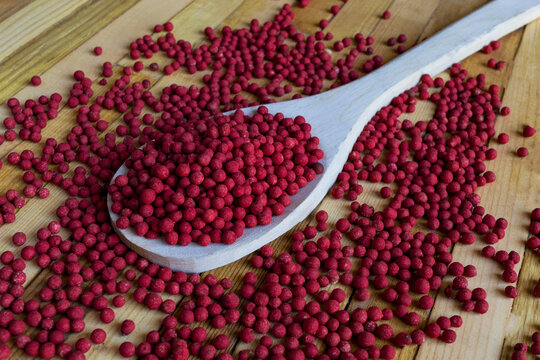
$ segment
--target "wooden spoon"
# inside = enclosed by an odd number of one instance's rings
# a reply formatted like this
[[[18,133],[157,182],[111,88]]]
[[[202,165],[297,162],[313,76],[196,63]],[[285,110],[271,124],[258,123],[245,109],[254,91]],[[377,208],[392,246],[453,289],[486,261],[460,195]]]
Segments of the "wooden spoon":
[[[435,75],[478,50],[483,46],[526,24],[540,16],[540,0],[495,0],[409,50],[379,69],[353,82],[315,96],[266,105],[270,113],[282,113],[288,117],[303,115],[312,127],[312,135],[320,138],[320,148],[326,153],[322,161],[325,171],[292,197],[292,202],[282,215],[273,217],[270,225],[246,228],[243,235],[232,246],[214,243],[204,247],[196,243],[185,246],[172,246],[159,239],[151,240],[136,235],[131,227],[124,230],[116,228],[117,215],[110,210],[111,200],[108,196],[109,213],[116,231],[129,247],[148,260],[176,271],[201,272],[228,264],[254,251],[283,234],[305,218],[325,196],[341,170],[355,141],[366,124],[379,109],[389,103],[395,96],[417,84],[421,74]],[[123,165],[114,176],[127,173],[128,169]],[[254,114],[256,107],[242,109],[248,115]]]

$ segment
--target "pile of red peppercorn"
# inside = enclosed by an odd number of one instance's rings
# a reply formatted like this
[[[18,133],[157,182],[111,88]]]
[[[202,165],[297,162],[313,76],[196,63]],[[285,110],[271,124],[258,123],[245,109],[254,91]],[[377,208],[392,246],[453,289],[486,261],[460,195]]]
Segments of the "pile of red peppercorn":
[[[245,116],[239,109],[234,115],[183,123],[178,122],[176,127],[165,126],[149,135],[152,140],[141,150],[136,150],[126,162],[128,173],[117,177],[108,189],[113,203],[110,210],[121,215],[115,224],[121,229],[133,226],[137,235],[153,239],[162,236],[169,245],[187,245],[194,241],[204,246],[214,243],[233,244],[246,228],[270,224],[273,215],[281,215],[291,202],[290,196],[295,194],[324,169],[318,161],[322,159],[323,153],[318,147],[318,138],[311,136],[310,127],[303,117],[285,118],[281,113],[274,116],[268,113],[265,107],[261,107],[253,117]]]
[[[397,348],[425,342],[426,336],[452,344],[463,321],[459,315],[441,316],[427,325],[415,308],[431,310],[438,290],[460,303],[464,311],[486,312],[489,308],[484,288],[469,289],[468,279],[477,275],[476,267],[455,262],[450,251],[457,244],[470,245],[479,239],[487,244],[481,252],[502,264],[504,282],[515,283],[518,277],[513,268],[521,260],[517,252],[494,249],[504,236],[508,221],[487,214],[474,190],[496,180],[494,174],[486,169],[485,161],[494,159],[498,153],[485,145],[495,136],[494,124],[497,114],[509,115],[509,109],[501,106],[496,85],[486,87],[484,76],[471,77],[457,64],[450,69],[450,81],[423,75],[419,85],[402,94],[378,112],[360,135],[332,191],[332,196],[349,200],[350,214],[332,223],[324,210],[315,214],[317,224],[292,234],[291,244],[280,254],[267,244],[249,259],[256,272],[245,272],[242,285],[210,274],[185,274],[152,264],[125,247],[114,232],[106,208],[106,194],[114,197],[122,226],[134,226],[139,234],[152,238],[164,233],[169,244],[232,242],[245,227],[267,223],[287,205],[289,197],[322,170],[317,163],[322,155],[303,118],[287,119],[265,113],[264,107],[253,117],[216,115],[221,111],[275,101],[296,88],[308,96],[325,90],[323,79],[330,80],[333,88],[360,76],[353,63],[361,51],[371,56],[373,38],[354,35],[355,46],[337,62],[328,55],[323,39],[332,40],[333,34],[320,32],[306,37],[290,24],[294,14],[286,4],[273,21],[261,25],[254,19],[247,30],[224,28],[220,37],[207,28],[208,42],[198,47],[174,37],[172,24],[157,25],[154,30],[165,35],[145,36],[130,44],[133,67],[126,67],[105,95],[93,98],[93,82],[78,70],[67,106],[77,109],[77,124],[64,139],[47,139],[39,155],[28,150],[8,155],[8,162],[24,170],[25,197],[48,197],[47,181],[63,189],[70,197],[56,211],[57,218],[37,231],[37,242],[28,242],[25,233],[14,233],[13,246],[21,247],[20,256],[8,251],[0,255],[0,360],[11,354],[8,342],[33,357],[50,358],[55,355],[72,360],[84,359],[90,348],[105,343],[107,332],[98,328],[70,345],[65,336],[85,331],[85,316],[94,310],[103,324],[119,321],[119,334],[126,336],[137,329],[132,320],[116,318],[114,309],[124,306],[127,297],[164,316],[161,327],[148,333],[144,342],[124,341],[118,351],[124,357],[187,359],[190,354],[205,359],[233,359],[228,350],[235,341],[225,334],[211,335],[204,327],[225,330],[238,326],[238,339],[245,343],[257,342],[253,349],[239,351],[234,358],[306,359],[394,359]],[[7,141],[16,139],[15,124],[21,124],[20,139],[39,141],[47,120],[55,118],[61,99],[55,95],[21,103],[14,98],[8,102],[14,117],[5,119]],[[152,94],[150,81],[134,82],[130,75],[145,68],[139,57],[149,58],[161,51],[174,61],[161,67],[166,75],[183,68],[192,74],[210,69],[203,87],[173,85],[165,88],[159,96]],[[28,262],[47,270],[36,299],[23,299]],[[359,200],[365,180],[386,185],[379,192],[388,204],[379,211]],[[3,223],[15,221],[15,209],[24,206],[25,198],[12,190],[0,199]],[[402,118],[413,111],[420,100],[432,102],[437,108],[431,120],[414,122]],[[123,124],[102,136],[110,125],[100,115],[109,109],[123,113]],[[382,58],[374,56],[359,67],[366,73],[383,64]],[[131,172],[109,184],[114,173],[126,159]],[[378,296],[387,304],[383,307],[353,305]],[[336,41],[331,47],[338,52],[351,46],[351,37]],[[102,85],[113,75],[112,64],[104,62]],[[536,209],[532,215],[531,232],[537,236],[540,218]],[[390,320],[401,321],[411,329],[395,333]],[[535,332],[531,352],[538,354],[540,339]],[[185,297],[179,304],[162,296],[166,294]],[[538,249],[536,236],[527,241],[530,248]],[[518,293],[511,284],[504,290],[512,297]],[[508,142],[507,134],[498,134],[499,143]],[[451,284],[441,290],[444,278],[451,277]],[[528,347],[519,345],[515,351],[522,355]],[[269,82],[263,87],[254,80],[263,78]],[[61,237],[61,229],[69,230],[70,237]],[[142,113],[148,105],[155,113]],[[524,136],[535,135],[526,127]]]

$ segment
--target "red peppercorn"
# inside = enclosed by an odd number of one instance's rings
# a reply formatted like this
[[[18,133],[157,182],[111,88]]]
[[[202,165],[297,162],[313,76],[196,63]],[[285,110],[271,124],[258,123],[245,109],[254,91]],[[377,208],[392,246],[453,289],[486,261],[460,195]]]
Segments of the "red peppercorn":
[[[135,354],[135,346],[133,343],[129,342],[123,342],[120,346],[119,348],[119,352],[121,356],[126,358],[131,357]]]
[[[467,287],[468,286],[468,282],[465,277],[460,276],[456,276],[453,281],[452,286],[454,289],[463,289]]]
[[[531,220],[536,221],[540,221],[540,208],[535,208],[531,213]]]
[[[41,85],[41,81],[42,82],[40,77],[36,75],[37,76],[32,76],[31,81],[32,85],[37,86]]]
[[[486,300],[480,299],[478,300],[477,300],[474,306],[474,311],[478,313],[483,314],[487,312],[489,308],[489,305]]]
[[[505,133],[502,133],[498,135],[498,141],[500,144],[504,144],[508,143],[509,139],[509,135]]]
[[[213,344],[216,349],[221,350],[225,349],[229,346],[230,342],[229,338],[225,334],[221,334],[215,337],[213,341]]]
[[[397,334],[394,340],[395,345],[399,347],[403,347],[411,344],[412,343],[412,339],[410,335],[402,332],[402,333]]]
[[[487,292],[482,288],[474,288],[472,292],[472,299],[477,300],[482,299],[480,300],[485,300],[487,296]]]
[[[451,321],[448,317],[444,316],[442,316],[437,319],[437,323],[443,331],[451,327]]]
[[[464,267],[464,270],[463,275],[466,277],[475,277],[477,274],[477,272],[476,268],[472,265],[468,265]]]
[[[384,19],[389,19],[391,16],[391,12],[387,10],[383,12],[382,17]]]
[[[81,338],[77,340],[75,347],[77,350],[83,353],[85,353],[89,351],[91,347],[91,341],[85,338]]]
[[[530,238],[529,238],[526,243],[528,248],[533,250],[539,248],[540,246],[540,238],[534,236]]]
[[[103,329],[98,329],[100,328],[93,330],[91,334],[91,341],[95,344],[101,344],[105,342],[107,334],[106,333]]]
[[[518,295],[517,289],[513,286],[510,285],[505,288],[505,295],[510,298],[516,298]]]
[[[381,347],[380,354],[381,359],[394,359],[394,358],[396,354],[396,350],[390,345],[384,345]]]
[[[393,329],[390,325],[386,324],[383,324],[376,328],[376,333],[379,338],[385,340],[389,340],[393,335]]]
[[[317,212],[315,217],[317,222],[326,222],[328,219],[328,213],[326,211],[322,210],[321,210]]]
[[[517,149],[517,155],[520,157],[525,157],[527,156],[529,152],[527,148],[525,147],[521,147]]]
[[[540,279],[539,281],[536,285],[533,290],[533,294],[536,298],[540,298]]]
[[[128,320],[123,321],[121,325],[121,331],[123,335],[127,335],[131,333],[135,328],[135,323],[131,320],[128,319]]]
[[[1,345],[0,343],[0,359],[4,360],[9,358],[11,354],[11,350],[9,346],[6,344],[2,343]]]
[[[381,197],[385,198],[389,198],[392,194],[392,190],[390,188],[385,186],[386,187],[381,188],[380,192],[381,196]]]
[[[523,130],[523,136],[526,137],[531,137],[535,135],[536,131],[534,128],[529,125],[526,125]]]
[[[170,32],[174,29],[174,25],[170,22],[165,22],[167,23],[163,24],[163,29],[168,32]]]
[[[450,319],[451,326],[457,328],[461,327],[463,323],[461,316],[457,315],[453,315]]]
[[[114,319],[115,315],[113,310],[109,308],[104,308],[106,309],[101,310],[100,315],[100,319],[103,323],[107,324],[112,322]]]
[[[540,355],[540,342],[535,342],[531,345],[530,349],[531,353],[535,355]]]
[[[450,329],[448,329],[443,331],[440,338],[441,338],[441,340],[447,343],[451,343],[455,342],[456,338],[456,332]]]
[[[358,336],[357,341],[359,346],[366,348],[374,345],[375,339],[374,335],[371,333],[363,331]]]

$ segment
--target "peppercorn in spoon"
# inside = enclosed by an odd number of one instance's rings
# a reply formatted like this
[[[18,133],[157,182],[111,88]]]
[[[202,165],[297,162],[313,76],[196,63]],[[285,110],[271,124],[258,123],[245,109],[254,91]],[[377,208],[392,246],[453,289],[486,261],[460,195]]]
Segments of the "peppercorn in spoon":
[[[177,271],[200,272],[226,265],[256,250],[289,230],[308,215],[320,202],[331,187],[346,161],[351,148],[365,126],[379,108],[387,104],[397,95],[416,85],[422,74],[434,75],[478,50],[488,43],[524,25],[540,16],[540,0],[495,0],[404,53],[379,69],[364,76],[360,79],[321,94],[299,99],[266,105],[269,113],[274,114],[280,113],[291,118],[302,115],[311,126],[311,135],[320,138],[319,148],[325,152],[321,161],[325,171],[291,197],[291,201],[282,214],[273,216],[270,224],[246,228],[241,236],[232,244],[212,243],[205,247],[195,242],[185,246],[170,245],[161,239],[149,239],[137,235],[132,227],[121,229],[116,226],[119,215],[111,210],[112,200],[109,194],[108,203],[110,216],[117,232],[126,244],[140,255],[155,263]],[[241,110],[247,115],[254,115],[259,107],[250,107]],[[117,172],[114,178],[128,173],[128,169],[124,164]]]

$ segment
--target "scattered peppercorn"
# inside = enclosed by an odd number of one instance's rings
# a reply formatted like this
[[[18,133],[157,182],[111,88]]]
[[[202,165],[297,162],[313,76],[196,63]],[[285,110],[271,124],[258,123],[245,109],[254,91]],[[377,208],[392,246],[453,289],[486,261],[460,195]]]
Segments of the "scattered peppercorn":
[[[523,130],[523,136],[526,137],[531,137],[535,135],[536,134],[536,130],[532,127],[530,125],[526,125]]]
[[[484,76],[471,77],[457,64],[450,69],[451,82],[424,75],[417,86],[398,96],[372,119],[356,142],[331,194],[349,200],[351,213],[337,221],[321,210],[314,216],[317,223],[292,234],[292,246],[281,254],[267,245],[251,257],[251,264],[265,275],[245,274],[243,286],[235,293],[231,280],[178,272],[152,264],[127,249],[113,232],[103,196],[107,190],[117,198],[120,226],[131,226],[151,239],[165,232],[170,244],[236,240],[244,227],[267,222],[286,207],[290,197],[322,170],[317,140],[311,140],[308,122],[268,114],[264,109],[251,119],[240,114],[222,118],[217,113],[247,106],[270,103],[293,90],[276,80],[283,76],[309,96],[323,91],[323,79],[333,80],[336,86],[356,79],[360,74],[349,65],[359,53],[373,54],[373,38],[361,34],[332,43],[336,52],[357,45],[337,68],[323,46],[305,39],[290,22],[294,14],[287,4],[268,26],[254,21],[242,32],[224,27],[222,36],[205,29],[210,44],[198,48],[174,38],[172,22],[153,27],[160,37],[144,36],[130,44],[131,59],[150,58],[160,50],[172,61],[161,69],[168,75],[183,67],[191,74],[203,70],[205,87],[169,85],[156,97],[148,90],[152,83],[132,81],[131,75],[144,69],[142,60],[125,67],[117,79],[111,63],[103,63],[102,77],[113,77],[114,85],[106,94],[93,99],[92,81],[78,70],[67,104],[78,112],[77,121],[64,142],[46,139],[41,156],[25,151],[8,155],[8,162],[24,170],[25,196],[48,197],[49,191],[42,182],[52,182],[71,196],[57,210],[58,221],[39,229],[36,241],[20,250],[23,261],[10,252],[1,254],[0,288],[7,288],[0,301],[11,309],[0,312],[0,327],[17,336],[15,344],[33,356],[65,355],[69,359],[82,359],[91,344],[83,337],[73,346],[63,343],[63,333],[84,331],[85,309],[98,310],[103,323],[114,322],[114,307],[124,306],[126,293],[149,309],[166,312],[161,331],[151,331],[139,346],[127,341],[119,346],[121,356],[148,358],[187,358],[190,354],[204,358],[231,359],[230,354],[216,352],[230,346],[229,338],[189,324],[201,321],[219,330],[234,322],[243,327],[238,337],[245,342],[259,341],[252,353],[258,358],[315,358],[321,350],[315,339],[325,341],[329,358],[350,358],[352,341],[363,347],[355,351],[353,357],[394,359],[397,347],[423,343],[426,335],[452,344],[457,338],[453,328],[462,326],[461,316],[441,317],[423,330],[394,334],[391,325],[377,323],[397,317],[409,325],[418,327],[423,317],[412,309],[411,291],[422,294],[415,305],[426,310],[433,307],[432,291],[438,291],[446,274],[456,277],[445,293],[461,302],[466,311],[486,312],[489,308],[483,288],[469,290],[467,277],[476,277],[476,267],[455,261],[449,249],[457,242],[465,246],[478,240],[493,244],[503,238],[507,222],[485,213],[475,189],[495,180],[494,172],[486,171],[484,160],[496,159],[497,152],[485,143],[496,134],[493,125],[496,113],[509,115],[509,108],[500,106],[498,86],[486,86]],[[25,280],[24,261],[32,261],[54,273],[43,285],[36,302],[19,302]],[[359,301],[375,296],[370,287],[381,289],[382,297],[396,307],[344,310],[348,293],[328,286],[335,283],[354,288]],[[389,204],[379,211],[359,200],[364,180],[384,184],[379,193]],[[18,100],[8,100],[13,117],[4,121],[9,132],[21,119],[21,114],[43,117],[37,102],[21,105]],[[414,112],[418,99],[431,101],[438,109],[431,122],[400,120],[399,115]],[[496,252],[492,246],[485,246],[482,255],[497,258],[505,268],[504,279],[514,280],[513,264],[520,262],[518,253]],[[24,206],[23,197],[13,190],[2,200],[2,222],[14,222],[15,209]],[[105,133],[109,125],[101,116],[106,109],[125,114],[113,132]],[[39,326],[60,342],[52,347],[44,335],[25,336],[26,326]],[[39,100],[39,105],[48,105],[47,119],[54,118],[61,97]],[[115,170],[131,155],[131,174],[111,180]],[[361,66],[366,73],[385,64],[381,56],[375,56]],[[94,344],[104,343],[107,333],[95,328],[89,338]],[[177,306],[161,293],[190,297]],[[40,128],[21,133],[22,140],[31,137],[39,142]],[[123,335],[132,332],[135,324],[129,319],[120,325]],[[419,219],[425,220],[430,231],[411,231]],[[26,235],[21,233],[11,238],[15,246],[25,246]],[[271,82],[263,87],[249,81],[253,78],[269,78]],[[375,337],[393,341],[393,345],[375,346]],[[332,40],[332,33],[317,33],[317,41]],[[72,231],[68,241],[57,235],[62,228]],[[252,103],[240,94],[245,90],[258,100]],[[402,34],[388,43],[406,42],[406,35]],[[152,108],[158,116],[142,113],[145,106]],[[12,315],[27,312],[26,323]],[[296,43],[297,47],[284,47],[284,38]],[[271,44],[262,57],[259,44]],[[507,134],[499,134],[499,143],[509,142]],[[10,353],[9,347],[0,347],[0,357]],[[499,49],[499,42],[490,42],[489,51]],[[239,352],[238,359],[248,358],[250,352]],[[74,161],[85,163],[88,167],[72,166]],[[284,339],[279,344],[265,334]],[[315,71],[306,71],[307,58]],[[332,5],[331,12],[337,14],[339,7]],[[149,67],[160,70],[156,62]]]
[[[40,77],[36,75],[37,76],[32,76],[31,80],[31,84],[35,86],[40,86],[42,81]]]
[[[526,157],[529,153],[528,149],[525,147],[521,147],[517,149],[517,155],[520,157]]]

